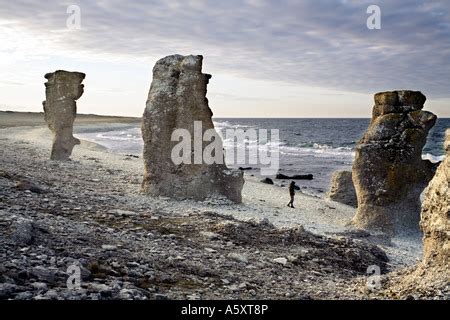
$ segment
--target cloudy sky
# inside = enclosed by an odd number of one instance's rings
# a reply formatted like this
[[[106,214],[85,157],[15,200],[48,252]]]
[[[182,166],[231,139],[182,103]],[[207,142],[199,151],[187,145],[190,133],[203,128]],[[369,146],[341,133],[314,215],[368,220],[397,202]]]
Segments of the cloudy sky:
[[[41,111],[44,98],[44,74],[59,69],[86,72],[85,93],[78,102],[78,112],[90,113],[141,116],[151,81],[151,71],[154,64],[161,57],[172,54],[203,54],[204,60],[203,71],[213,75],[208,90],[210,105],[216,117],[368,117],[373,104],[372,97],[375,92],[398,89],[421,90],[428,98],[425,108],[442,117],[450,117],[450,1],[400,0],[395,1],[357,0],[236,0],[218,1],[198,0],[142,1],[100,0],[46,1],[0,0],[0,110]],[[368,5],[377,4],[381,10],[381,30],[369,30],[366,26]],[[81,11],[81,29],[67,28],[68,6],[77,4]]]

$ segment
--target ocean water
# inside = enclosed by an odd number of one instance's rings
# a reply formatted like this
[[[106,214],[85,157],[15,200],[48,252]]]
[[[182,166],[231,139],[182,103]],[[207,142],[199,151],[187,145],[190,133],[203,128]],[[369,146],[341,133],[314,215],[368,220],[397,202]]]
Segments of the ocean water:
[[[362,136],[369,124],[370,119],[307,119],[303,118],[291,119],[258,118],[253,119],[245,118],[214,118],[216,128],[224,138],[224,147],[227,151],[233,146],[230,139],[226,139],[225,129],[279,129],[280,168],[279,172],[287,175],[300,174],[313,174],[314,179],[310,181],[298,180],[297,184],[307,193],[322,196],[328,191],[331,175],[336,170],[351,169],[355,144]],[[111,127],[104,128],[100,131],[86,131],[76,133],[77,137],[98,143],[118,153],[141,155],[143,144],[139,125],[118,125]],[[423,151],[423,158],[436,162],[442,160],[444,153],[443,145],[445,129],[450,127],[450,119],[439,119],[434,127],[430,132],[426,145]],[[254,169],[245,172],[251,175],[260,176],[259,165],[249,164],[242,164],[236,165],[228,164],[232,167],[244,166],[250,166]],[[268,147],[274,141],[259,141],[260,145]],[[276,184],[287,184],[277,179]]]

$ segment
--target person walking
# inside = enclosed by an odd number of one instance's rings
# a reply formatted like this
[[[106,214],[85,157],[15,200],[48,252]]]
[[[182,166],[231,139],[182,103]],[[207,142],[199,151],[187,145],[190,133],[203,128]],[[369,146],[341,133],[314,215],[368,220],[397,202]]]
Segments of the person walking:
[[[292,207],[290,208],[294,208],[293,201],[294,203],[295,191],[295,181],[291,181],[290,185],[289,186],[290,201],[287,206]]]

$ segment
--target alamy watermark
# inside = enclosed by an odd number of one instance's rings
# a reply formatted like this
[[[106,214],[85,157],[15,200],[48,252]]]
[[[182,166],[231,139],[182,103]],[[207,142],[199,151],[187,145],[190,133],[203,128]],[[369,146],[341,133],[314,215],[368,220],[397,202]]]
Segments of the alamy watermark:
[[[213,128],[203,130],[202,121],[194,121],[193,128],[193,138],[190,131],[186,129],[176,129],[172,132],[171,141],[178,142],[172,149],[171,154],[171,159],[175,165],[188,164],[206,164],[210,165],[215,164],[242,165],[258,165],[262,175],[273,175],[277,173],[279,168],[279,129],[258,129],[250,128],[246,130],[240,129],[225,129],[224,139],[232,143],[224,152],[221,135]]]
[[[66,282],[67,288],[70,290],[77,290],[81,289],[81,269],[79,265],[75,263],[70,265],[67,269],[67,273],[69,276]]]
[[[379,266],[377,265],[370,265],[367,269],[366,273],[368,274],[367,283],[366,281],[366,286],[369,291],[376,291],[381,289],[381,270]]]
[[[377,5],[371,5],[367,8],[366,13],[371,15],[367,18],[366,25],[369,30],[380,30],[381,28],[381,8]]]
[[[80,6],[76,5],[72,4],[74,5],[69,5],[66,10],[66,13],[69,15],[66,21],[66,25],[68,29],[73,30],[80,30],[81,28],[81,10]]]

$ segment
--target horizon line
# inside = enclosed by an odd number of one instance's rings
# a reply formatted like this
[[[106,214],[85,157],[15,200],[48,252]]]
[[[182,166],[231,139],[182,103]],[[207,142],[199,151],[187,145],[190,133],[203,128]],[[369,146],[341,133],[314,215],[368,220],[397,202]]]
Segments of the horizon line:
[[[214,116],[213,114],[212,119],[371,119],[371,117],[356,117],[358,116],[336,117],[331,116],[329,117],[319,116],[315,117],[307,116],[288,116],[284,117],[280,116],[264,116],[266,117],[258,116],[244,116],[240,117],[232,116]],[[141,116],[117,115],[88,113],[87,113],[77,113],[77,116],[91,116],[108,117],[131,118],[140,119],[143,117]],[[26,111],[4,110],[0,110],[0,112],[13,113],[22,113],[41,114],[45,113],[42,111]],[[450,117],[438,117],[438,119],[450,119]]]

